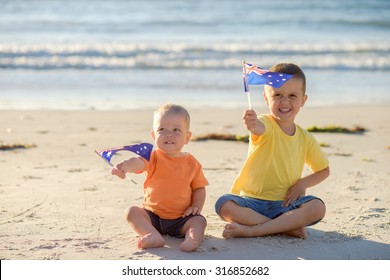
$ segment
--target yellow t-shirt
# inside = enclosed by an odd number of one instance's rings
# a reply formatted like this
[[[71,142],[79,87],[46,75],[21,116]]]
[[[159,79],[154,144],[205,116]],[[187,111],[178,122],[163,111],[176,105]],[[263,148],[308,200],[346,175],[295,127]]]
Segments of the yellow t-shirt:
[[[328,160],[322,151],[320,146],[312,134],[296,125],[296,132],[292,137],[283,132],[271,115],[262,115],[257,117],[265,126],[265,131],[263,135],[250,137],[249,149],[247,159],[243,167],[235,181],[231,189],[231,193],[233,194],[267,200],[284,200],[287,190],[301,178],[305,162],[313,172],[320,171],[328,166]]]
[[[146,165],[145,167],[146,179],[144,183],[144,198],[143,207],[151,211],[155,214],[164,219],[175,219],[181,217],[185,211],[192,203],[192,192],[195,189],[204,187],[209,184],[203,173],[201,165],[190,153],[183,157],[170,157],[158,150],[153,150],[149,161],[144,160]]]

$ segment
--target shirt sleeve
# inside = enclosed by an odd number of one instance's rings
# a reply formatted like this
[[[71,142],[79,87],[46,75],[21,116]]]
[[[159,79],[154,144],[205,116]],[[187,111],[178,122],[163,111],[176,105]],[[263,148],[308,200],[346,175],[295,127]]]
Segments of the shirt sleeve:
[[[196,171],[193,179],[191,183],[191,187],[194,189],[201,188],[207,186],[209,183],[204,174],[202,168],[201,164],[198,162],[196,162]]]
[[[155,151],[152,151],[149,161],[143,157],[139,156],[139,158],[143,160],[145,164],[145,165],[144,169],[136,173],[136,174],[140,174],[146,172],[147,172],[151,165],[152,164],[150,163],[155,161]]]
[[[261,135],[250,135],[250,144],[254,145],[255,146],[259,145],[263,139],[267,138],[271,130],[272,123],[270,121],[267,117],[266,115],[259,115],[258,118],[258,120],[264,124],[265,128],[265,130],[263,134]]]
[[[326,156],[322,150],[319,144],[314,137],[310,134],[308,135],[310,135],[308,148],[305,162],[312,171],[315,172],[325,169],[329,164],[328,160]]]

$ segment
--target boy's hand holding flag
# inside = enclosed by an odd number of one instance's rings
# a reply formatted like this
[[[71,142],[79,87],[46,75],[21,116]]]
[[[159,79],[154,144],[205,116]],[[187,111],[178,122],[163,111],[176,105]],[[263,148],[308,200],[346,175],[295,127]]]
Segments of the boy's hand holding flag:
[[[100,157],[106,161],[106,163],[113,167],[115,166],[111,163],[112,156],[113,157],[117,152],[122,151],[129,151],[134,153],[140,156],[148,161],[150,160],[150,156],[153,149],[153,145],[148,143],[142,143],[138,144],[132,145],[102,150],[95,150],[95,153],[100,156]],[[132,182],[136,184],[136,182],[130,178],[128,177]]]

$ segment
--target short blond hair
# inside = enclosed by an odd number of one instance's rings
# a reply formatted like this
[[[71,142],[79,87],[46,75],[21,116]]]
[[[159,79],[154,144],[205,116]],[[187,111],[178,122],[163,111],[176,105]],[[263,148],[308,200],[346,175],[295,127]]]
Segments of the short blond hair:
[[[183,106],[175,104],[167,103],[158,108],[154,113],[154,115],[153,128],[155,125],[157,120],[161,118],[163,116],[169,114],[179,114],[183,116],[184,116],[186,125],[189,130],[190,128],[190,116],[188,112]]]

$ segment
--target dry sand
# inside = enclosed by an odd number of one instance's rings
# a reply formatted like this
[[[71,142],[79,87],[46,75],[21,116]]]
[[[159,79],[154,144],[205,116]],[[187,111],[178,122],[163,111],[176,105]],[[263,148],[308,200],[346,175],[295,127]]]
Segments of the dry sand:
[[[167,246],[158,249],[140,250],[136,248],[137,235],[131,231],[123,218],[123,210],[130,205],[141,205],[143,175],[131,175],[137,185],[110,175],[110,168],[92,150],[113,147],[140,142],[151,142],[152,110],[106,112],[101,111],[0,111],[0,145],[35,144],[35,148],[0,151],[0,259],[93,259],[135,259],[149,260],[158,259],[201,259],[266,259],[270,260],[307,259],[315,260],[328,259],[336,260],[361,259],[367,260],[390,259],[390,185],[389,181],[390,167],[390,105],[371,105],[364,106],[304,108],[296,121],[304,128],[313,125],[339,125],[349,127],[360,124],[369,130],[363,134],[314,133],[319,142],[330,145],[324,149],[330,159],[331,177],[307,192],[321,197],[327,204],[327,214],[322,222],[308,229],[308,239],[304,240],[283,236],[224,240],[221,235],[225,223],[218,218],[214,210],[214,203],[220,195],[229,191],[231,184],[245,160],[248,144],[240,142],[216,141],[192,142],[185,147],[202,163],[209,182],[207,198],[203,213],[209,221],[204,242],[197,252],[184,253],[179,250],[180,240],[167,236]],[[241,118],[242,110],[191,109],[193,136],[216,132],[221,133],[246,134]],[[114,162],[121,160],[127,154],[123,153],[115,158]]]

